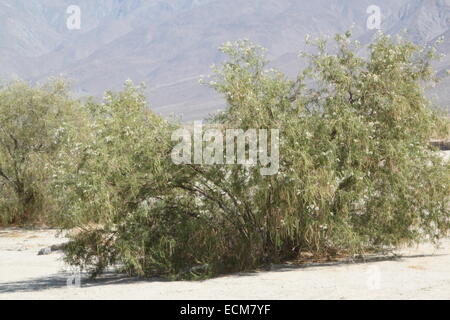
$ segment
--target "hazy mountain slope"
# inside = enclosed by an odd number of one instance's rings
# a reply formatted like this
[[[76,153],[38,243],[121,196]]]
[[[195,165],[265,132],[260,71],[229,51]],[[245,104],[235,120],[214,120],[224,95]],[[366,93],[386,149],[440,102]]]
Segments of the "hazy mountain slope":
[[[404,6],[402,6],[396,16],[397,20],[393,27],[388,31],[394,33],[400,32],[404,29],[407,29],[409,34],[412,39],[418,42],[427,42],[449,30],[450,22],[450,0],[417,0],[415,1],[407,1]]]
[[[354,35],[364,42],[369,41],[375,32],[366,28],[368,6],[374,4],[380,6],[383,17],[382,29],[389,33],[397,33],[408,27],[408,35],[417,42],[424,43],[431,41],[450,31],[450,0],[257,0],[77,0],[1,0],[0,9],[0,75],[7,76],[14,74],[33,80],[44,79],[52,75],[61,74],[75,81],[75,89],[82,94],[101,95],[106,88],[119,88],[126,78],[131,78],[137,82],[144,81],[148,84],[150,100],[154,109],[164,114],[172,113],[183,114],[185,119],[201,118],[224,104],[210,89],[198,85],[199,74],[209,74],[209,66],[222,58],[217,49],[223,42],[244,38],[248,38],[268,48],[273,65],[293,75],[301,64],[297,57],[297,52],[304,47],[304,35],[328,35],[344,31],[352,27]],[[66,7],[72,4],[79,5],[82,11],[81,30],[66,30]],[[442,72],[450,64],[448,58],[438,65]],[[442,103],[448,99],[444,93],[439,93],[438,100]],[[446,91],[439,87],[434,93]],[[443,47],[444,52],[450,49]]]

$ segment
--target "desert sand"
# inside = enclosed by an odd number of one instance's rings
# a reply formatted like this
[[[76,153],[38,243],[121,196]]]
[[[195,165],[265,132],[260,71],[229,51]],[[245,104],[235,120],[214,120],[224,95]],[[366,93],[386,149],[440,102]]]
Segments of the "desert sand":
[[[26,231],[18,229],[0,230],[0,300],[5,299],[231,299],[402,299],[450,299],[450,240],[444,240],[439,248],[427,244],[399,250],[400,257],[382,257],[363,263],[341,263],[315,264],[303,266],[289,265],[275,266],[269,271],[236,274],[203,281],[188,281],[172,282],[161,279],[131,279],[116,275],[107,275],[95,281],[89,280],[84,273],[79,279],[63,262],[61,253],[55,252],[49,255],[38,256],[39,249],[67,241],[62,237],[58,237],[55,230]]]

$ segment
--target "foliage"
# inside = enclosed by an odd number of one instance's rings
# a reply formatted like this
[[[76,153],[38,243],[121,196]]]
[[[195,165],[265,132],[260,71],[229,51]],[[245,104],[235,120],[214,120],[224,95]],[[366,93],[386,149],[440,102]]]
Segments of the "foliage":
[[[67,86],[62,80],[54,80],[45,84],[32,87],[25,82],[15,81],[0,86],[0,223],[7,224],[26,224],[51,221],[57,211],[57,204],[51,193],[52,163],[66,140],[69,127],[77,122],[75,114],[77,103],[69,97]]]
[[[310,65],[292,81],[279,71],[268,69],[263,49],[247,41],[226,44],[221,50],[229,57],[224,64],[216,68],[210,83],[227,100],[227,110],[211,119],[211,124],[222,130],[229,128],[249,129],[254,128],[281,129],[279,174],[262,177],[260,165],[253,167],[234,165],[174,165],[170,158],[171,147],[170,134],[177,127],[146,110],[143,93],[129,84],[121,94],[108,93],[104,104],[91,104],[92,135],[88,143],[79,147],[69,158],[81,161],[76,170],[60,181],[65,193],[71,195],[67,200],[69,225],[82,229],[68,246],[66,260],[72,264],[87,268],[95,275],[111,265],[119,265],[128,273],[148,276],[156,274],[177,277],[198,277],[242,270],[295,258],[306,251],[320,257],[378,250],[428,239],[435,241],[449,233],[450,169],[428,144],[439,123],[425,100],[422,84],[434,80],[430,62],[434,57],[434,51],[419,48],[406,41],[381,35],[369,47],[367,57],[357,56],[358,46],[348,34],[336,36],[336,51],[329,50],[325,40],[312,41],[317,51],[305,55]]]

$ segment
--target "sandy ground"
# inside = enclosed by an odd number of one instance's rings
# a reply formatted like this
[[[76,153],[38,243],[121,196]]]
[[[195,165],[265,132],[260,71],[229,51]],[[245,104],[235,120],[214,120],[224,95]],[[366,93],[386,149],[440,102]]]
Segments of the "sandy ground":
[[[57,252],[44,256],[37,256],[39,249],[66,241],[56,237],[56,232],[52,230],[30,231],[8,229],[0,231],[0,299],[231,299],[416,299],[450,299],[450,240],[443,241],[440,248],[425,244],[417,247],[400,250],[401,258],[386,258],[364,263],[337,263],[302,266],[274,266],[272,271],[239,274],[198,282],[190,281],[170,282],[159,279],[140,280],[111,275],[95,281],[89,281],[83,274],[78,287],[77,277],[63,264],[61,254]]]

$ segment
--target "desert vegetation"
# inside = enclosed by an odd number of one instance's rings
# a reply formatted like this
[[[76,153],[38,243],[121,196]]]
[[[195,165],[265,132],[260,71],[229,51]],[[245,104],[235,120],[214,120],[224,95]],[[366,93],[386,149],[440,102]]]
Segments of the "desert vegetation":
[[[67,85],[63,80],[54,79],[43,85],[38,85],[33,88],[24,82],[16,81],[7,84],[3,84],[0,89],[0,224],[6,224],[29,225],[39,223],[52,223],[54,217],[58,214],[57,201],[52,192],[52,175],[54,171],[53,164],[60,151],[71,142],[67,140],[69,127],[79,126],[82,120],[78,116],[79,104],[69,97]]]
[[[143,88],[127,82],[121,92],[107,92],[102,103],[92,99],[83,103],[70,98],[64,85],[58,81],[34,89],[19,81],[0,88],[0,217],[3,224],[45,221],[66,230],[75,230],[65,250],[65,261],[97,275],[111,266],[130,275],[146,276],[161,275],[174,279],[203,277],[255,268],[262,265],[296,259],[305,252],[317,257],[362,254],[426,240],[437,241],[449,233],[450,166],[442,161],[429,142],[437,134],[445,134],[446,125],[431,108],[424,95],[424,84],[436,80],[430,63],[436,56],[432,48],[422,48],[404,40],[381,35],[368,47],[366,55],[358,56],[359,44],[348,34],[336,36],[331,46],[323,38],[311,41],[311,51],[302,55],[310,64],[292,80],[282,73],[269,68],[264,49],[246,40],[225,44],[221,49],[227,58],[223,64],[215,67],[207,84],[224,96],[228,108],[208,120],[217,130],[263,128],[280,130],[280,167],[277,176],[260,175],[260,165],[249,167],[237,165],[175,165],[170,155],[175,144],[170,135],[182,125],[154,114],[148,107]]]

